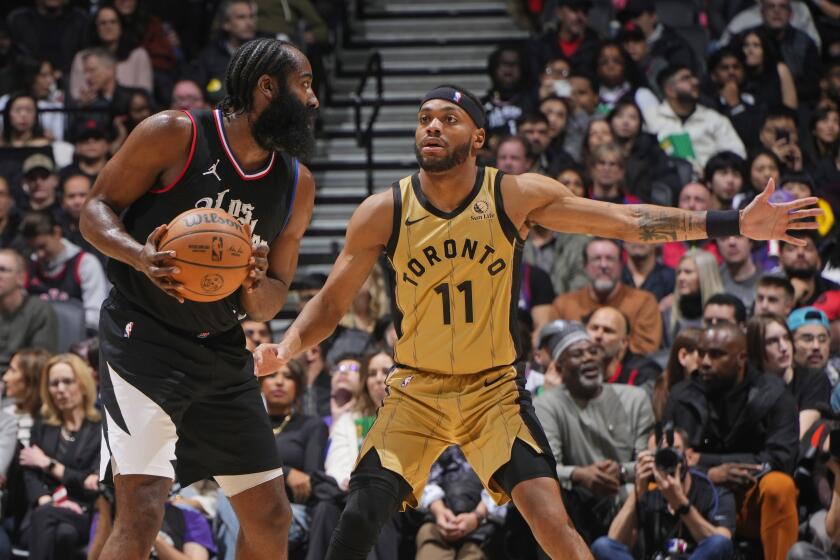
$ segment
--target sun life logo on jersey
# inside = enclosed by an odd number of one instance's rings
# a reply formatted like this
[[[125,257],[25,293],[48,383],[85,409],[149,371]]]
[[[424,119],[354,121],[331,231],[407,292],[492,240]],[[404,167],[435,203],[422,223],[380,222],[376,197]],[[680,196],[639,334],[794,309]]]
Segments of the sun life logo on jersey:
[[[134,322],[129,322],[125,325],[124,332],[124,338],[130,338],[134,326]]]
[[[495,213],[489,211],[490,209],[488,202],[485,200],[478,200],[473,204],[472,208],[475,214],[470,219],[474,221],[491,219],[495,217]]]

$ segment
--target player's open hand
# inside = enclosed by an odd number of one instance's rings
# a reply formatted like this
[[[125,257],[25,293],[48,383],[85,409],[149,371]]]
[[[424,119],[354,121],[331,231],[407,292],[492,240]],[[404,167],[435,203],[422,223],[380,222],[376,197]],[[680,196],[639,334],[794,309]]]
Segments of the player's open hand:
[[[815,197],[809,197],[785,203],[771,203],[770,198],[775,191],[775,184],[772,177],[763,192],[754,198],[752,202],[742,211],[740,225],[741,234],[755,240],[780,240],[799,246],[804,246],[807,241],[791,236],[789,230],[810,230],[817,229],[818,225],[815,218],[824,214],[821,209],[807,207],[816,205],[819,200]]]
[[[173,260],[176,256],[175,251],[158,251],[160,241],[166,233],[167,225],[161,225],[150,233],[134,267],[148,277],[154,285],[183,304],[184,298],[182,294],[183,287],[181,283],[173,279],[172,275],[181,272]]]
[[[269,248],[267,244],[260,244],[254,248],[249,264],[249,271],[247,276],[242,285],[247,293],[251,293],[258,288],[263,279],[266,277],[268,266],[268,259],[267,259]]]
[[[280,344],[264,343],[257,347],[253,354],[255,366],[255,373],[258,377],[272,374],[276,372],[291,360],[292,355],[284,345]]]

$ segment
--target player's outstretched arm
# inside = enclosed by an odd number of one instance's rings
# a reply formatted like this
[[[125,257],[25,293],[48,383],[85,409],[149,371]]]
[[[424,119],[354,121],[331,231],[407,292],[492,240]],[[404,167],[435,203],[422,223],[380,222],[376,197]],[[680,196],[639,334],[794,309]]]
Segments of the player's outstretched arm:
[[[288,210],[291,214],[285,228],[271,244],[268,250],[265,277],[261,278],[259,273],[253,270],[243,286],[241,301],[244,309],[253,320],[267,321],[273,318],[282,308],[288,294],[288,289],[297,267],[301,240],[311,220],[315,195],[315,182],[310,170],[300,163],[298,184],[293,206]]]
[[[638,205],[613,204],[574,196],[566,187],[552,179],[535,174],[526,174],[518,176],[505,176],[503,183],[505,206],[514,224],[520,227],[535,223],[556,231],[587,234],[636,242],[658,243],[708,238],[707,212],[689,211],[676,208],[642,204]],[[758,240],[779,239],[798,245],[805,242],[790,235],[789,230],[816,229],[817,225],[813,218],[822,214],[821,209],[805,208],[816,204],[817,199],[812,197],[781,204],[771,203],[769,199],[776,188],[771,178],[763,192],[756,197],[748,207],[740,211],[740,231],[742,235]]]
[[[307,304],[287,331],[280,344],[264,344],[258,347],[254,355],[257,375],[266,375],[276,371],[296,354],[320,342],[330,335],[351,304],[355,296],[386,246],[391,234],[394,208],[392,192],[386,191],[372,196],[365,200],[354,213],[349,222],[344,247],[334,265],[325,285],[313,299]]]
[[[158,287],[179,300],[183,299],[178,290],[178,284],[166,280],[173,271],[169,252],[156,251],[157,242],[166,231],[163,226],[153,231],[145,245],[137,242],[127,232],[119,217],[120,213],[158,183],[169,184],[177,178],[187,162],[193,130],[189,117],[181,111],[164,111],[146,119],[133,130],[122,147],[109,161],[101,172],[83,207],[80,218],[80,230],[85,239],[105,255],[121,261],[146,274]]]

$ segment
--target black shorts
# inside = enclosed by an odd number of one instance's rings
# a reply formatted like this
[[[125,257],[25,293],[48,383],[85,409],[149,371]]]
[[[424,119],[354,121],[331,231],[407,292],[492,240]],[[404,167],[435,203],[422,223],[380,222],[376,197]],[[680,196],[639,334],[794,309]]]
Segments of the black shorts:
[[[174,478],[184,485],[203,479],[223,477],[271,473],[263,481],[279,476],[281,463],[250,355],[245,348],[244,335],[239,327],[211,337],[203,338],[176,331],[112,295],[103,305],[100,318],[100,370],[101,398],[104,410],[101,462],[103,479],[118,474],[144,474]]]

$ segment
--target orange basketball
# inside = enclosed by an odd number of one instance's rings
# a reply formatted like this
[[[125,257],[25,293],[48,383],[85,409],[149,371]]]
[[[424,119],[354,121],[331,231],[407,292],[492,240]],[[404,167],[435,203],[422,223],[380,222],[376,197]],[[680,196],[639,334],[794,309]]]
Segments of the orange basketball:
[[[249,229],[223,210],[209,208],[196,208],[182,213],[171,221],[159,245],[160,251],[174,250],[176,254],[174,259],[181,272],[172,277],[183,284],[185,298],[196,302],[210,302],[219,300],[233,293],[246,278],[252,251]]]

